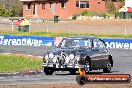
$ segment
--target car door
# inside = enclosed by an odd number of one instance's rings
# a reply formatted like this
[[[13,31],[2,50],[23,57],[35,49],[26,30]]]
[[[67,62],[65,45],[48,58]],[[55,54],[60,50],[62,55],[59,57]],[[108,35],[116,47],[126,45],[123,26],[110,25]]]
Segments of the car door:
[[[103,67],[103,65],[104,67],[107,61],[108,56],[107,51],[107,49],[105,47],[105,43],[100,39],[93,39],[93,43],[92,52],[93,53],[92,58],[91,64],[93,69],[98,69]]]

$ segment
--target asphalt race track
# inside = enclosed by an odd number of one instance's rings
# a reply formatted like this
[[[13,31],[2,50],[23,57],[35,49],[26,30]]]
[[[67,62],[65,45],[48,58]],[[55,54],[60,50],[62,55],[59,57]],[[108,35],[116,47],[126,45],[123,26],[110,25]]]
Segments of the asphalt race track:
[[[76,83],[76,75],[69,75],[69,72],[64,72],[58,71],[60,72],[54,72],[54,74],[50,76],[45,75],[44,73],[35,75],[22,75],[2,77],[0,77],[0,84],[8,84],[12,85],[17,84],[45,84],[49,83],[47,84],[62,83]],[[114,67],[112,69],[112,73],[109,74],[128,74],[132,75],[132,50],[126,49],[110,49],[111,54],[112,52],[114,63]],[[2,46],[1,44],[0,49],[0,53],[13,53],[24,54],[38,56],[43,56],[44,53],[49,50],[53,48],[51,47],[39,47],[23,46]],[[102,70],[98,71],[95,71],[89,73],[91,74],[98,74],[102,72]]]

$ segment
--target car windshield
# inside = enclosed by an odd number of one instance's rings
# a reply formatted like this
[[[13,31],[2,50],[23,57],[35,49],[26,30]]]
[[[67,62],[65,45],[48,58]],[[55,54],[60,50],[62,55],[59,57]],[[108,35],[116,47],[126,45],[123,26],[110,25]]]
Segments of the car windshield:
[[[61,43],[61,47],[64,48],[91,48],[91,44],[92,46],[91,41],[90,39],[84,39],[78,38],[74,39],[70,38],[72,39],[69,38],[68,39],[64,39]]]

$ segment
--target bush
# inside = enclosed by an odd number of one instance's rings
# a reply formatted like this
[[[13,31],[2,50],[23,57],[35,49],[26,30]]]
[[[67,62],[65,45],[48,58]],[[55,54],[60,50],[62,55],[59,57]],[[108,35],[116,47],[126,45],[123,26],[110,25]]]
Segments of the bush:
[[[98,14],[94,11],[84,11],[79,14],[75,14],[72,18],[72,19],[76,19],[78,15],[79,17],[80,15],[83,16],[94,16]]]
[[[115,18],[120,17],[120,12],[116,10],[113,10],[112,13],[114,14]]]
[[[73,20],[77,18],[77,16],[80,16],[80,14],[75,14],[72,18]]]
[[[104,13],[100,13],[99,16],[102,17],[107,18],[108,17],[109,19],[109,15],[108,14],[103,12]]]
[[[0,4],[0,15],[1,17],[4,13],[4,9]]]
[[[101,17],[108,18],[112,16],[112,17],[115,16],[115,18],[119,16],[120,16],[120,14],[117,10],[113,10],[113,12],[111,14],[106,12],[102,12],[98,13],[94,11],[84,11],[79,14],[75,14],[72,18],[72,19],[76,19],[78,15],[79,17],[80,15],[83,16],[97,16]]]
[[[93,11],[85,11],[81,12],[81,15],[84,16],[92,16],[97,15],[97,13]]]

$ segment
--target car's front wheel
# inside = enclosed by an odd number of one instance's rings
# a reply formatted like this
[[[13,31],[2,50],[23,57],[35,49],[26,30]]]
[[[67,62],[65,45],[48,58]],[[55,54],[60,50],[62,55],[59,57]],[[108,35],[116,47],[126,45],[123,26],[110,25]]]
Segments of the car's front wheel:
[[[53,68],[45,67],[44,68],[44,73],[47,75],[52,75],[54,71],[54,69]]]
[[[76,75],[76,69],[72,69],[69,71],[71,75]]]
[[[81,85],[85,84],[87,80],[86,77],[79,75],[77,75],[76,78],[77,83]]]

